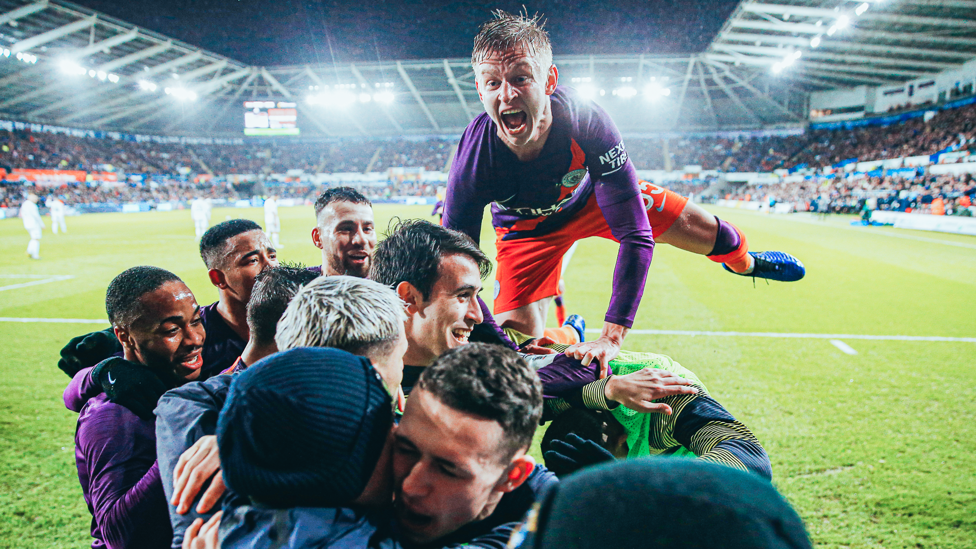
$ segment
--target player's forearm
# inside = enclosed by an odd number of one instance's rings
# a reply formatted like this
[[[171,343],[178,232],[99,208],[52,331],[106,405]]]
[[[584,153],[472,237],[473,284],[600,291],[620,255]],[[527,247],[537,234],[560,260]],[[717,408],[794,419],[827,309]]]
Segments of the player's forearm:
[[[95,517],[107,547],[114,549],[157,547],[168,545],[172,535],[162,483],[157,463],[153,463],[149,471],[115,501],[96,506]]]
[[[641,300],[648,271],[653,257],[654,241],[639,195],[632,200],[605,208],[604,215],[609,222],[612,216],[616,221],[610,225],[612,233],[620,242],[613,278],[611,300],[605,318],[605,322],[628,328],[632,326]]]
[[[69,383],[64,392],[63,397],[66,408],[75,412],[80,412],[81,409],[88,400],[102,392],[102,388],[91,379],[91,372],[94,367],[88,367],[78,371]]]

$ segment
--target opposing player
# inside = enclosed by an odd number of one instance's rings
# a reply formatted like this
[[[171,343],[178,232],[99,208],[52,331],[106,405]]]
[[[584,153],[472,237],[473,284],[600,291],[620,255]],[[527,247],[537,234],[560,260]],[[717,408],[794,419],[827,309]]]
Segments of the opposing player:
[[[499,322],[535,337],[542,336],[550,298],[557,294],[561,258],[575,241],[595,235],[620,242],[614,274],[611,299],[600,338],[571,347],[567,353],[584,361],[598,360],[604,365],[616,355],[637,313],[656,239],[707,256],[739,274],[782,280],[798,280],[804,271],[798,260],[780,252],[748,253],[745,239],[734,226],[711,215],[679,196],[652,185],[641,186],[615,124],[601,108],[578,95],[574,90],[560,86],[548,36],[536,17],[516,16],[497,10],[475,38],[472,60],[478,92],[486,111],[469,125],[462,137],[449,176],[443,223],[479,241],[483,207],[492,202],[492,216],[497,238],[495,313]]]
[[[32,259],[40,259],[39,251],[44,223],[39,211],[37,204],[39,197],[31,192],[23,203],[20,208],[19,215],[22,219],[24,227],[29,234],[30,240],[27,247],[26,253]]]
[[[60,227],[61,232],[67,233],[65,218],[66,208],[64,202],[55,196],[48,203],[49,208],[52,221],[52,232],[57,235]]]
[[[207,199],[200,197],[195,197],[191,204],[191,217],[193,220],[195,228],[196,238],[199,242],[209,227],[211,215],[211,205]]]
[[[265,231],[276,249],[280,249],[281,245],[279,240],[280,226],[280,221],[278,209],[278,203],[277,196],[273,195],[266,199],[264,203],[265,225]]]

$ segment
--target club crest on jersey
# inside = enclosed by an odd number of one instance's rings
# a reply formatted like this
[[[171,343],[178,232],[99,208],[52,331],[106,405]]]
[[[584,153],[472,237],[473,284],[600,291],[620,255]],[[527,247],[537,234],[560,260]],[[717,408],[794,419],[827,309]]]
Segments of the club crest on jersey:
[[[587,173],[587,169],[577,169],[570,172],[563,176],[560,184],[564,187],[571,188],[577,186],[583,179]]]

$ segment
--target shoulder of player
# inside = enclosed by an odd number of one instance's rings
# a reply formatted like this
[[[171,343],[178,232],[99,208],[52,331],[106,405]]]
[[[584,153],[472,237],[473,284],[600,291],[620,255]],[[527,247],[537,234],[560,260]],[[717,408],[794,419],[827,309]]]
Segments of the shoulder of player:
[[[79,415],[77,431],[78,444],[83,447],[96,447],[112,441],[144,439],[154,439],[154,419],[143,419],[124,406],[111,402],[103,392],[89,400],[82,409]]]

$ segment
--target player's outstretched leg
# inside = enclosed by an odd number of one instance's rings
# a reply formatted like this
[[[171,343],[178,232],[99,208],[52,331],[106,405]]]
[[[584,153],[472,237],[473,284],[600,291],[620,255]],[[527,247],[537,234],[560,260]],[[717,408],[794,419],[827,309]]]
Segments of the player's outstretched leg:
[[[744,276],[787,282],[797,281],[803,278],[805,274],[805,267],[797,258],[784,252],[773,251],[757,252],[748,252],[748,244],[744,235],[733,225],[716,217],[719,226],[713,251],[708,254],[709,259],[721,263],[727,271]]]

